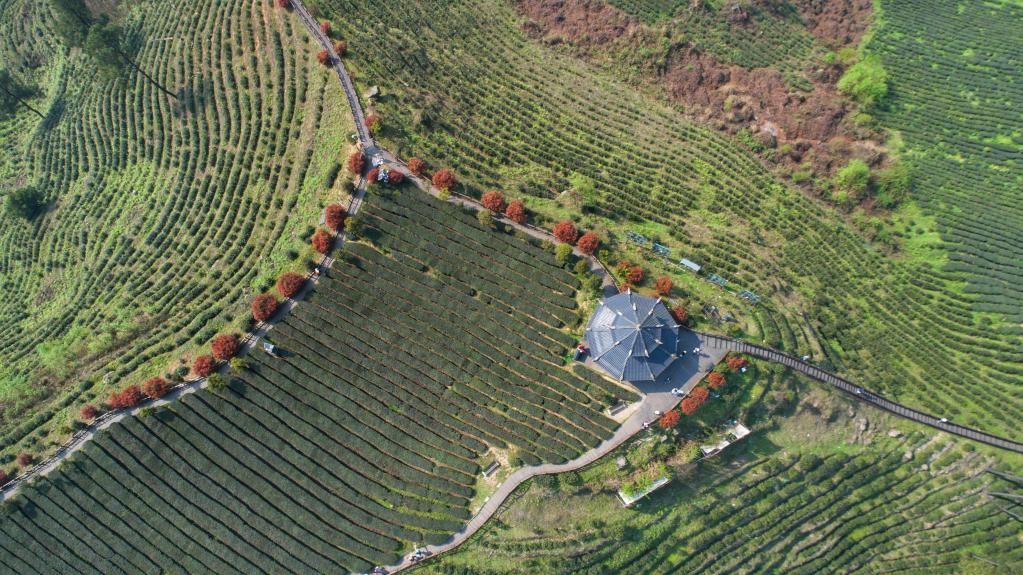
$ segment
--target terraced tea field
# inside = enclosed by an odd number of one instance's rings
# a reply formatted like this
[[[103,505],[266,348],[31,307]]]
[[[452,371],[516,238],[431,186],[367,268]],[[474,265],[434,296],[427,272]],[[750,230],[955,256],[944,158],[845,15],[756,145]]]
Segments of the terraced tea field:
[[[1017,438],[1023,407],[1019,390],[1023,382],[1023,336],[1000,317],[977,314],[978,296],[963,289],[963,274],[911,258],[888,258],[866,243],[856,231],[822,206],[776,180],[755,158],[729,140],[689,122],[662,103],[638,94],[600,71],[527,40],[515,9],[504,2],[393,2],[381,5],[354,0],[317,0],[319,11],[349,42],[351,67],[361,88],[378,84],[385,95],[374,109],[384,121],[378,140],[401,157],[419,156],[435,167],[453,166],[470,194],[494,187],[524,198],[543,217],[561,217],[566,212],[556,199],[574,174],[583,174],[595,184],[595,214],[578,218],[584,227],[609,224],[616,234],[642,223],[644,231],[724,277],[765,297],[762,305],[746,310],[748,336],[836,367],[852,379],[928,411]]]
[[[868,444],[836,438],[831,416],[804,413],[777,426],[768,426],[695,469],[675,469],[678,478],[633,509],[624,509],[606,478],[614,473],[611,461],[588,468],[571,477],[536,479],[512,498],[487,527],[464,546],[413,571],[418,575],[499,575],[528,572],[556,575],[623,573],[662,574],[842,573],[987,574],[1015,573],[1023,567],[1017,506],[991,493],[1018,493],[1021,487],[984,470],[1003,468],[992,457],[943,439],[913,433],[897,438],[875,438]],[[632,461],[640,446],[613,454]],[[872,425],[886,425],[873,417],[868,413]],[[825,406],[840,412],[847,406]]]
[[[1018,82],[1023,64],[1023,41],[1019,33],[1023,7],[1014,2],[990,2],[958,5],[915,2],[882,2],[882,23],[868,48],[881,56],[894,87],[888,110],[880,114],[886,125],[898,130],[917,164],[920,180],[917,197],[928,214],[937,220],[938,228],[949,249],[944,270],[964,283],[963,292],[971,295],[973,309],[988,317],[1007,316],[1010,326],[994,321],[991,328],[1018,335],[1023,331],[1023,203],[1019,198],[1023,182],[1023,86]]]
[[[392,198],[372,197],[360,212],[376,245],[351,243],[312,294],[269,333],[281,357],[256,352],[228,389],[198,392],[151,415],[129,418],[100,435],[55,472],[32,483],[0,513],[0,565],[4,571],[27,573],[66,571],[104,573],[366,572],[374,565],[392,564],[411,543],[444,541],[468,519],[481,455],[491,447],[526,462],[561,461],[577,456],[610,435],[616,425],[601,414],[606,397],[630,393],[592,374],[577,376],[563,366],[562,356],[574,340],[561,328],[577,323],[574,276],[556,265],[553,254],[514,237],[482,229],[471,215],[414,190]]]
[[[134,2],[122,21],[138,51],[134,58],[142,69],[178,97],[169,97],[138,74],[125,71],[122,80],[103,80],[89,58],[77,50],[69,52],[53,34],[47,1],[3,0],[0,4],[0,58],[14,73],[39,85],[41,93],[32,103],[49,114],[45,124],[28,111],[0,124],[0,187],[6,192],[30,182],[46,192],[50,210],[32,223],[0,214],[0,284],[6,295],[0,305],[0,446],[8,463],[16,450],[42,452],[51,439],[33,432],[41,422],[57,430],[75,418],[80,404],[94,395],[104,400],[109,388],[79,381],[102,382],[119,387],[179,368],[178,360],[222,329],[241,330],[248,322],[247,300],[255,290],[264,290],[287,268],[302,269],[311,251],[306,237],[318,219],[329,186],[326,179],[351,129],[351,116],[331,76],[316,63],[314,45],[296,20],[267,1]]]

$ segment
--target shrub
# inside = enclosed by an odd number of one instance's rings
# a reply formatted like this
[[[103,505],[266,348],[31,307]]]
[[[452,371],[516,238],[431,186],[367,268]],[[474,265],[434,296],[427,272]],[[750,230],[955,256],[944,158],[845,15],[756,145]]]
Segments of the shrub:
[[[420,159],[416,157],[413,157],[408,160],[407,165],[410,172],[417,177],[422,177],[425,166],[424,162]]]
[[[212,354],[218,360],[224,361],[229,359],[236,355],[239,349],[240,345],[238,337],[233,334],[221,334],[212,340],[211,346]],[[280,285],[280,279],[278,282],[278,290]]]
[[[482,205],[487,209],[495,213],[503,213],[507,207],[504,194],[495,190],[484,193],[481,199]]]
[[[709,395],[707,388],[699,387],[693,390],[690,395],[681,402],[681,410],[683,414],[690,416],[703,405]]]
[[[726,379],[724,375],[716,371],[709,374],[707,378],[708,386],[713,389],[718,389],[722,387],[726,383]]]
[[[737,372],[744,367],[749,363],[745,357],[738,355],[733,355],[728,358],[727,363],[728,369],[733,372]]]
[[[369,114],[364,120],[365,127],[369,129],[371,133],[375,134],[378,132],[381,125],[381,118],[376,114]]]
[[[331,31],[331,26],[329,22],[328,21],[324,21],[320,23],[320,29],[322,33],[326,35],[330,35]]]
[[[553,229],[553,234],[558,241],[571,244],[575,244],[579,234],[578,230],[572,222],[567,220],[556,223]]]
[[[888,94],[888,80],[887,73],[878,57],[871,55],[852,66],[842,75],[837,84],[838,89],[866,108],[870,108],[880,102]]]
[[[660,276],[655,282],[655,290],[658,295],[663,296],[667,296],[671,291],[673,287],[673,282],[671,278],[667,276]]]
[[[578,275],[583,275],[590,271],[590,264],[588,259],[582,258],[575,263],[573,268],[574,272]]]
[[[160,377],[154,377],[144,382],[142,386],[142,390],[145,395],[150,398],[157,398],[162,397],[170,391],[170,384],[164,379]]]
[[[334,50],[339,57],[344,56],[347,52],[347,42],[343,40],[339,40],[341,41],[336,42],[334,46]]]
[[[365,156],[360,152],[353,152],[348,156],[347,165],[348,169],[355,175],[361,175],[365,166]]]
[[[35,457],[33,454],[26,452],[21,452],[16,456],[16,461],[19,467],[24,468],[28,467],[35,462]]]
[[[432,178],[432,183],[434,187],[444,190],[449,190],[449,191],[457,185],[457,181],[454,172],[448,168],[443,168],[434,174]]]
[[[288,272],[279,277],[276,284],[276,288],[281,297],[286,298],[290,298],[297,294],[302,288],[305,282],[305,277],[293,272]],[[226,357],[217,359],[228,359]]]
[[[230,360],[230,367],[233,372],[237,373],[249,367],[249,363],[244,359],[239,357],[235,357]]]
[[[481,226],[488,228],[493,227],[494,223],[493,213],[488,209],[484,209],[477,212],[477,219]]]
[[[276,298],[270,294],[261,294],[252,301],[252,311],[254,319],[258,322],[267,321],[276,312],[278,305]]]
[[[326,207],[325,214],[325,222],[328,227],[338,233],[343,227],[344,221],[347,216],[347,209],[340,204],[331,204]]]
[[[86,404],[81,407],[80,412],[80,418],[86,421],[90,421],[94,419],[99,415],[99,411],[98,407],[92,404]]]
[[[195,359],[192,368],[193,373],[198,377],[203,378],[207,377],[214,372],[216,366],[216,362],[213,356],[208,354],[206,355],[201,355]]]
[[[144,395],[139,386],[135,385],[131,385],[119,392],[111,393],[108,403],[112,409],[121,409],[133,407],[137,405],[143,401]]]
[[[659,418],[658,422],[661,428],[666,430],[675,427],[679,423],[680,415],[678,411],[672,410],[664,414]]]
[[[320,50],[317,54],[317,60],[321,65],[328,66],[331,64],[330,54],[325,50]]]
[[[583,254],[592,255],[596,250],[600,243],[599,237],[593,231],[588,231],[579,238],[576,245]]]
[[[677,323],[683,325],[687,322],[689,317],[687,311],[684,306],[678,305],[672,307],[671,312]]]
[[[526,223],[527,215],[523,202],[514,199],[507,207],[505,211],[505,215],[514,222],[521,224]]]
[[[626,273],[626,278],[629,283],[633,285],[639,284],[643,281],[644,277],[644,270],[638,265],[632,265]]]
[[[854,158],[849,161],[847,165],[837,171],[834,178],[834,184],[837,189],[846,192],[852,199],[857,200],[861,198],[869,183],[870,177],[870,168],[866,163],[859,159]]]
[[[4,486],[10,481],[10,477],[6,470],[0,469],[0,487]]]
[[[289,9],[292,7],[291,0],[276,0],[276,6],[279,8]]]
[[[328,253],[332,247],[333,239],[331,234],[325,230],[320,229],[312,236],[311,244],[316,251],[322,254]]]
[[[617,263],[616,268],[620,273],[625,273],[633,265],[631,261],[627,259],[622,259]]]

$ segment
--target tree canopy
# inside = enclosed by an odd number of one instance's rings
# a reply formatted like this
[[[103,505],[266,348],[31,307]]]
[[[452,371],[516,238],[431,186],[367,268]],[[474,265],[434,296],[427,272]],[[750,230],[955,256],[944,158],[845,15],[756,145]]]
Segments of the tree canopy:
[[[837,85],[838,89],[866,108],[870,108],[878,104],[888,94],[888,76],[879,58],[875,56],[869,56],[849,68],[840,79]]]
[[[43,212],[45,205],[45,197],[42,191],[32,186],[28,186],[16,190],[8,195],[6,202],[6,209],[13,214],[26,220],[32,220]]]

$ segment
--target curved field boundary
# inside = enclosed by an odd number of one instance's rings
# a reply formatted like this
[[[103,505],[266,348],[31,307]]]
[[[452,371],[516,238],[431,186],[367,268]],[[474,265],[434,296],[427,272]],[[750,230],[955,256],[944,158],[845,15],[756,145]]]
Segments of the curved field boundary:
[[[857,399],[904,418],[918,422],[949,433],[977,441],[985,444],[1023,454],[1023,444],[1004,438],[947,421],[942,421],[940,417],[928,414],[882,397],[876,393],[858,386],[846,379],[795,357],[773,349],[720,336],[705,334],[700,335],[711,346],[725,348],[782,364],[815,380],[829,384]]]

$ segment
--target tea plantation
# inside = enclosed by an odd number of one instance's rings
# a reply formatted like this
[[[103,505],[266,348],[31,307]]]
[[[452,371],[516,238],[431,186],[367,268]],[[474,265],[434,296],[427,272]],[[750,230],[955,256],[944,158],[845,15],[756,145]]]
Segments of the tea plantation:
[[[1023,336],[1005,315],[982,313],[984,299],[964,282],[965,273],[914,255],[916,231],[906,234],[907,254],[890,258],[866,242],[858,231],[831,211],[775,179],[754,157],[726,138],[691,123],[654,98],[643,96],[600,71],[526,38],[518,13],[505,2],[390,2],[384,5],[353,0],[317,0],[314,5],[349,42],[351,68],[361,86],[379,85],[384,95],[374,109],[384,121],[378,140],[401,157],[418,156],[435,166],[453,166],[470,194],[493,188],[525,198],[541,220],[566,216],[557,198],[576,174],[593,182],[588,212],[579,219],[584,226],[609,225],[617,234],[636,226],[731,281],[765,297],[760,306],[746,310],[749,336],[834,366],[852,378],[926,410],[1018,438],[1023,409],[1019,388],[1023,383]],[[988,261],[978,257],[973,264],[991,270],[991,277],[1010,277],[1010,260]],[[1012,236],[993,237],[986,231],[969,234],[1009,249]],[[994,115],[982,103],[966,117]],[[966,210],[966,203],[947,211]]]
[[[574,340],[561,327],[577,324],[575,277],[556,265],[553,254],[514,237],[481,228],[471,215],[414,190],[392,198],[372,197],[361,214],[373,243],[348,243],[342,257],[311,295],[270,332],[279,356],[257,353],[226,389],[198,392],[151,415],[129,418],[102,434],[55,472],[32,483],[0,513],[0,567],[11,572],[163,573],[360,572],[397,562],[399,553],[412,543],[443,542],[467,520],[479,470],[478,457],[492,447],[527,463],[558,462],[577,456],[610,435],[616,425],[600,411],[609,397],[631,394],[592,374],[583,378],[564,368],[562,357]]]
[[[46,120],[24,109],[0,124],[0,196],[28,184],[45,193],[45,212],[28,221],[1,209],[0,220],[0,366],[0,446],[8,463],[18,449],[39,454],[49,446],[45,431],[34,433],[42,422],[59,431],[76,417],[79,405],[96,394],[102,401],[110,389],[179,368],[178,361],[219,331],[246,327],[248,294],[268,287],[285,268],[301,268],[310,251],[306,233],[318,220],[332,167],[351,128],[350,115],[330,76],[316,64],[311,43],[297,21],[275,9],[270,1],[123,2],[119,21],[136,50],[132,59],[174,98],[126,67],[115,79],[100,75],[93,60],[79,49],[68,50],[51,28],[53,18],[47,1],[3,0],[0,4],[0,61],[21,81],[38,87],[31,105],[45,112]]]

